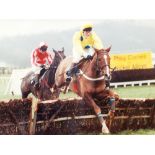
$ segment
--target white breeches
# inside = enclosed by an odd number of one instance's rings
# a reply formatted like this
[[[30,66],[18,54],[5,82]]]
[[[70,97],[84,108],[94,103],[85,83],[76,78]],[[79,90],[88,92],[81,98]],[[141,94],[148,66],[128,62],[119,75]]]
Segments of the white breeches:
[[[84,57],[85,58],[89,55],[93,56],[95,52],[93,48],[88,49],[84,49],[84,53],[83,54],[79,53],[76,49],[73,48],[73,63],[77,63]]]

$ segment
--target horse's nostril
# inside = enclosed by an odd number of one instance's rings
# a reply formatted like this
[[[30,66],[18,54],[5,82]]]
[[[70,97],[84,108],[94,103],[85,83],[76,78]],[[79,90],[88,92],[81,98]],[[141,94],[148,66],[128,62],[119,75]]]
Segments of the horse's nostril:
[[[111,76],[107,74],[105,74],[106,79],[109,79],[107,80],[111,79]]]
[[[106,79],[110,79],[109,78],[108,74],[105,74]]]
[[[111,75],[110,74],[108,78],[109,78],[110,81],[111,79]]]

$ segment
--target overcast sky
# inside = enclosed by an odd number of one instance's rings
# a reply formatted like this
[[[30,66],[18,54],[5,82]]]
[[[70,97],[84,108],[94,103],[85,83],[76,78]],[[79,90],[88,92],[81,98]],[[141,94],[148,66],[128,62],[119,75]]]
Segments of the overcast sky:
[[[74,28],[80,28],[82,24],[87,23],[91,23],[95,24],[100,22],[103,20],[0,20],[0,39],[7,37],[22,35],[29,35],[38,33],[42,33],[47,32],[52,30],[55,31],[61,31]]]
[[[6,20],[0,19],[0,39],[7,37],[25,35],[29,35],[34,34],[47,32],[52,30],[55,31],[61,31],[70,29],[75,28],[79,29],[83,23],[91,23],[95,25],[95,24],[106,21],[108,20],[98,20],[100,19],[92,20],[54,20],[55,19],[49,20],[29,20],[23,19],[19,20],[15,19],[10,20],[8,19]],[[132,21],[138,24],[141,22],[141,26],[146,26],[155,28],[155,20],[134,20]],[[128,19],[127,21],[129,21]]]
[[[128,50],[130,45],[130,49],[135,49],[140,48],[145,49],[151,48],[150,43],[155,44],[151,42],[153,42],[155,34],[153,32],[149,37],[145,35],[148,33],[142,33],[144,37],[141,37],[141,29],[145,31],[145,28],[152,28],[151,32],[155,29],[155,20],[150,20],[155,14],[151,11],[155,9],[153,4],[149,3],[149,7],[147,6],[148,2],[147,0],[145,4],[142,0],[140,3],[133,0],[127,2],[122,0],[120,5],[118,1],[108,0],[106,3],[100,0],[91,1],[82,1],[84,0],[76,1],[67,0],[63,1],[57,0],[54,3],[50,0],[45,0],[41,2],[37,0],[36,1],[32,0],[16,0],[12,1],[6,0],[0,5],[0,38],[1,44],[0,53],[4,52],[1,59],[4,60],[9,60],[3,55],[10,55],[11,50],[15,59],[19,54],[16,57],[15,53],[20,53],[22,48],[22,53],[25,53],[33,48],[38,44],[39,36],[49,40],[47,41],[52,44],[51,47],[61,47],[61,45],[57,45],[58,43],[63,45],[67,49],[71,49],[71,47],[67,47],[67,43],[71,44],[71,39],[67,42],[66,35],[68,38],[67,34],[75,31],[76,28],[78,31],[82,24],[88,22],[93,23],[96,31],[99,32],[98,35],[101,36],[105,45],[113,44],[113,50]],[[106,23],[107,19],[117,21],[121,20],[132,21],[131,23],[136,27],[136,31],[127,28],[122,26],[122,24],[117,24],[117,26]],[[59,35],[59,42],[54,42],[51,31],[57,32],[58,31],[63,31],[65,30],[70,30],[65,32],[64,31],[63,36]],[[146,42],[141,45],[146,45],[146,47],[141,46],[140,41],[144,38]],[[100,24],[102,21],[102,27],[98,28]],[[134,38],[136,37],[138,29],[139,31],[138,37]],[[21,49],[19,49],[18,43],[20,43]],[[70,39],[73,34],[69,34]],[[133,26],[129,24],[129,28]],[[135,2],[132,5],[131,1]],[[58,41],[58,38],[55,34],[55,36]],[[89,19],[96,19],[94,20],[87,20]],[[26,61],[28,59],[25,55]],[[135,41],[137,46],[134,45]],[[57,34],[61,34],[63,33],[55,33]],[[146,43],[147,40],[149,40],[147,44]],[[134,7],[137,5],[139,7]],[[22,36],[21,38],[17,36]],[[12,59],[14,57],[10,56]],[[47,35],[50,34],[50,37]],[[23,60],[20,61],[24,62]]]

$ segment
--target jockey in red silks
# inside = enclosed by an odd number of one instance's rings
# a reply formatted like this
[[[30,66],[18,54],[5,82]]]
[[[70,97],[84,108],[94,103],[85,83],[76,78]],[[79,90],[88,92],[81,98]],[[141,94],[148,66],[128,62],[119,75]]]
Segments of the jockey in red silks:
[[[39,86],[39,77],[42,75],[40,75],[42,70],[44,70],[42,74],[45,72],[45,68],[49,68],[50,64],[51,65],[55,55],[54,56],[54,52],[50,53],[52,52],[47,51],[48,46],[47,43],[43,42],[40,42],[39,47],[32,51],[31,58],[32,70],[34,71],[35,75],[36,75],[34,80],[31,82],[34,83],[35,81],[35,85],[34,85],[37,89]]]

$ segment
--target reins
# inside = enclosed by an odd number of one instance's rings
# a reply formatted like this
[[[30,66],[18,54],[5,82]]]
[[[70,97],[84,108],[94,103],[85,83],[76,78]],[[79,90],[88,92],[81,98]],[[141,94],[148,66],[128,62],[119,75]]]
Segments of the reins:
[[[90,81],[97,81],[104,80],[105,79],[105,75],[103,74],[101,77],[95,78],[90,77],[85,74],[85,70],[84,73],[80,68],[80,75],[81,75],[85,78]],[[99,66],[98,59],[98,55],[97,53],[96,65],[97,69],[96,72],[100,73],[98,72],[102,71],[97,67]],[[109,66],[108,67],[110,68],[110,66],[106,64],[106,65],[102,66],[105,67]],[[106,53],[108,52],[104,52],[104,54]]]
[[[73,69],[80,66],[84,61],[84,59],[82,59],[78,64],[71,68],[72,69]],[[67,72],[65,71],[60,74],[57,76],[61,76]],[[85,62],[87,62],[86,60]]]
[[[80,68],[79,70],[80,70],[79,76],[80,74],[82,78],[82,76],[85,78],[90,81],[97,81],[104,80],[105,79],[105,75],[100,76],[102,77],[93,78],[86,75],[85,72],[87,71],[88,67],[89,66],[86,66],[84,71],[83,72]],[[84,64],[88,62],[88,60],[85,61],[85,59],[82,59],[79,63],[72,68],[70,69],[73,69],[80,66],[83,62],[84,63],[83,66],[86,65]],[[96,66],[98,70],[98,53],[97,55]],[[61,76],[67,72],[65,71],[60,74],[57,76]],[[105,65],[102,67],[106,67],[107,66],[111,69],[109,65]],[[104,51],[104,54],[109,52]],[[90,63],[87,64],[90,65]],[[113,71],[115,69],[114,67]],[[99,69],[98,71],[100,71]]]

